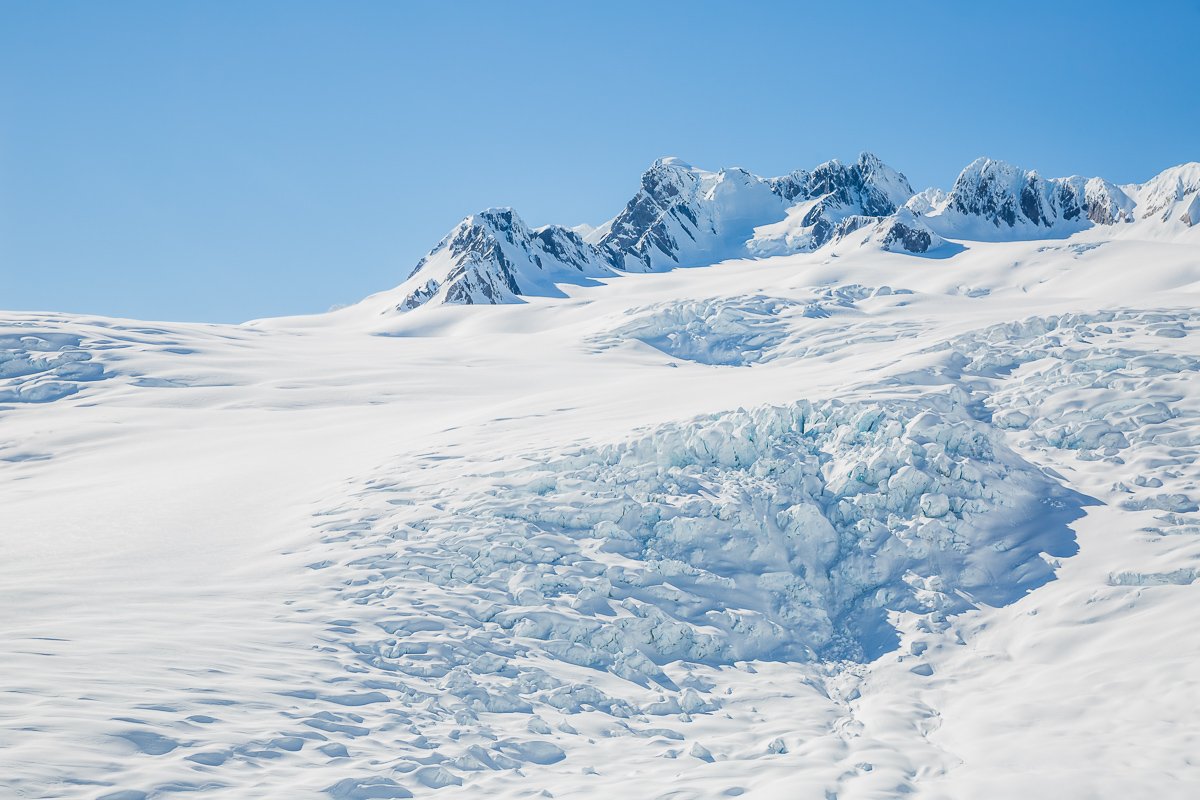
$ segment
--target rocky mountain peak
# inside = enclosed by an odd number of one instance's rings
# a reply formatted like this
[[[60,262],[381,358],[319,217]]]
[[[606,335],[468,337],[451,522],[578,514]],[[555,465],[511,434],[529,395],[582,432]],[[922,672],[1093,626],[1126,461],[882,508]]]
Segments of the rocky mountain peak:
[[[1069,235],[1092,224],[1109,224],[1132,221],[1134,202],[1120,187],[1098,178],[1069,177],[1046,179],[1034,170],[1025,170],[1007,162],[981,157],[968,165],[960,174],[948,194],[936,201],[928,211],[931,224],[944,235],[986,239]]]
[[[1145,219],[1190,226],[1200,223],[1200,163],[1172,167],[1145,184],[1121,187],[1099,178],[1049,178],[998,159],[978,158],[961,171],[948,193],[933,188],[915,195],[906,177],[866,151],[850,164],[834,160],[768,180],[736,166],[713,172],[697,168],[677,157],[658,158],[642,174],[638,190],[618,215],[602,226],[571,229],[553,224],[532,230],[512,208],[491,208],[465,218],[417,265],[406,282],[388,296],[400,295],[388,308],[409,309],[431,302],[454,304],[514,302],[525,295],[561,296],[561,284],[582,283],[622,272],[643,272],[709,264],[732,258],[763,257],[809,252],[866,229],[860,244],[873,243],[884,251],[920,253],[943,247],[948,239],[988,240],[1061,238],[1095,225],[1115,225]]]

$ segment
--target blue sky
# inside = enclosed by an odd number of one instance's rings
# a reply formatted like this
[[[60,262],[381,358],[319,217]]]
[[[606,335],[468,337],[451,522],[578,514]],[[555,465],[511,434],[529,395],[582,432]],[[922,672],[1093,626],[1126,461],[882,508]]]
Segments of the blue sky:
[[[599,222],[617,212],[637,188],[640,172],[656,157],[673,153],[705,168],[739,165],[761,174],[778,174],[869,149],[908,175],[915,186],[946,185],[976,155],[1007,159],[1050,175],[1099,174],[1118,182],[1141,181],[1170,165],[1199,158],[1200,2],[861,2],[857,3],[577,2],[12,2],[0,0],[0,308],[68,311],[156,319],[223,321],[320,311],[394,285],[459,218],[487,206],[512,205],[532,224]]]

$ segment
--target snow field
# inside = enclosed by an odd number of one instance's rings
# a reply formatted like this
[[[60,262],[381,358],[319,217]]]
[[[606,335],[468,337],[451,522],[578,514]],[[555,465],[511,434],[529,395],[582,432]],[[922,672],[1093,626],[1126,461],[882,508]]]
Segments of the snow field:
[[[1200,643],[1190,635],[1200,568],[1195,258],[1185,245],[1062,243],[974,244],[951,260],[834,252],[633,278],[507,309],[428,309],[361,329],[352,313],[239,327],[164,325],[23,315],[4,328],[7,392],[41,380],[75,384],[74,393],[0,404],[4,637],[0,655],[0,786],[13,795],[56,798],[538,796],[886,798],[1192,796]],[[1118,269],[1140,252],[1146,268],[1133,275]],[[81,380],[68,364],[85,364],[97,380]]]

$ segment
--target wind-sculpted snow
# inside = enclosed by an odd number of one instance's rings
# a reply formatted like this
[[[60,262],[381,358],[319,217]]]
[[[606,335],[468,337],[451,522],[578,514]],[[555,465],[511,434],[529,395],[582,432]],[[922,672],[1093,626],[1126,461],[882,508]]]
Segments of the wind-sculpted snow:
[[[23,331],[17,328],[10,328],[0,335],[0,403],[46,403],[77,393],[85,383],[99,380],[108,376],[103,367],[93,361],[90,353],[81,346],[81,337],[63,332]]]
[[[253,330],[222,331],[215,326],[171,326],[155,327],[114,323],[102,320],[70,318],[63,315],[16,315],[0,327],[0,410],[28,407],[69,399],[80,400],[87,393],[123,385],[154,389],[202,388],[229,385],[220,368],[195,369],[193,356],[205,349],[235,344],[236,352],[258,337]]]

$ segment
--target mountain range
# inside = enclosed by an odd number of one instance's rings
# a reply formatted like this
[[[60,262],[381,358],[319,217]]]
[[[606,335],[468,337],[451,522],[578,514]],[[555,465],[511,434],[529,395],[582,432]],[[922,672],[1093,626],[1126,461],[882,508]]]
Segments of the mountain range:
[[[639,189],[617,215],[598,227],[550,225],[532,228],[511,208],[490,208],[463,219],[420,261],[400,286],[367,299],[383,313],[405,312],[428,304],[495,304],[515,302],[526,296],[562,296],[561,284],[589,285],[601,278],[711,264],[723,260],[793,255],[839,244],[917,256],[948,257],[964,248],[962,242],[1057,239],[1099,226],[1120,237],[1128,225],[1154,226],[1153,236],[1169,236],[1200,222],[1200,162],[1171,167],[1145,183],[1119,186],[1100,177],[1049,178],[1002,161],[981,157],[964,168],[950,189],[915,192],[905,176],[868,152],[849,165],[834,160],[780,177],[764,178],[737,167],[708,172],[674,157],[658,159],[642,174]]]

